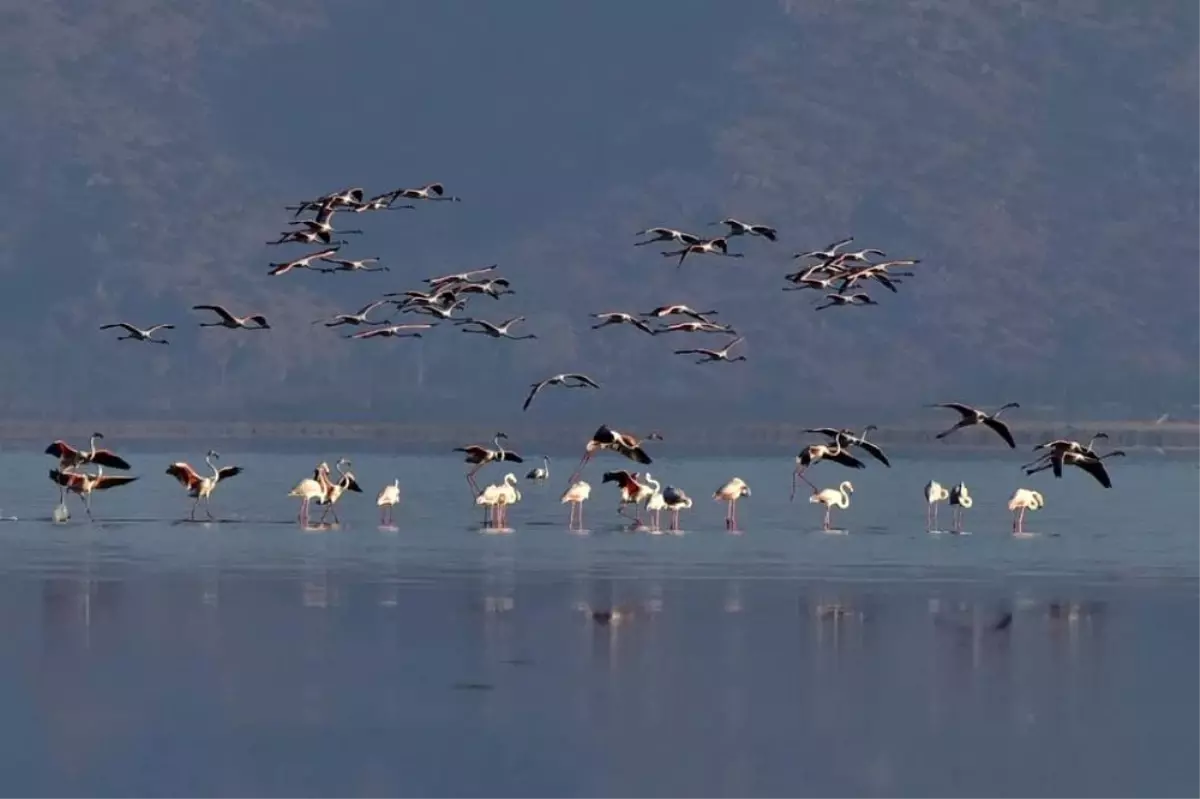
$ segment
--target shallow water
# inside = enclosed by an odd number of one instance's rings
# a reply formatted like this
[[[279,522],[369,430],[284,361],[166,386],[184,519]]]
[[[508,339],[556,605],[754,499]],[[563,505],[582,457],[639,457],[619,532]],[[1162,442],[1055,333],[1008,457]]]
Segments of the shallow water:
[[[45,477],[51,458],[17,453],[0,455],[2,513],[20,520],[0,525],[0,607],[8,637],[0,655],[6,794],[465,795],[942,795],[1195,795],[1197,782],[1197,478],[1195,462],[1132,458],[1113,467],[1115,488],[1106,492],[1081,473],[1024,478],[1011,460],[894,460],[894,469],[817,466],[808,474],[821,488],[851,478],[856,488],[849,510],[834,513],[846,536],[820,532],[821,508],[789,500],[789,461],[658,458],[651,471],[694,497],[681,537],[628,534],[615,514],[615,489],[598,478],[615,460],[591,464],[585,535],[569,534],[559,497],[571,465],[553,462],[549,485],[522,484],[524,500],[510,510],[511,534],[482,534],[458,460],[350,455],[365,492],[340,502],[338,528],[301,531],[286,491],[333,452],[286,456],[227,452],[222,462],[247,468],[217,491],[218,524],[176,523],[190,503],[163,469],[182,453],[131,454],[140,482],[95,496],[96,524],[89,524],[73,497],[71,523],[48,522],[58,494]],[[970,484],[975,501],[964,536],[926,534],[922,487],[929,478]],[[754,490],[740,507],[743,535],[728,534],[710,491],[736,473]],[[1048,506],[1026,517],[1030,538],[1014,539],[1005,502],[1018,485],[1042,490]],[[393,476],[402,480],[396,530],[380,529],[373,496]],[[479,482],[499,482],[505,470],[489,466]],[[604,625],[590,613],[615,611]]]

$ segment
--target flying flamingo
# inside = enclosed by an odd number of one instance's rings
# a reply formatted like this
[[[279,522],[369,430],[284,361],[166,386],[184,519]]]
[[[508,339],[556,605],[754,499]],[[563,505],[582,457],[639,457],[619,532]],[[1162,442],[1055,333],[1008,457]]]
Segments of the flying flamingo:
[[[1023,520],[1027,510],[1040,510],[1045,504],[1043,496],[1038,492],[1030,489],[1018,488],[1008,503],[1008,509],[1014,512],[1013,534],[1024,534]]]
[[[317,260],[322,260],[337,253],[342,245],[338,245],[317,251],[291,261],[271,263],[268,276],[279,276],[287,273],[295,269],[313,269],[312,263]]]
[[[200,323],[200,327],[220,326],[232,329],[262,330],[271,328],[264,315],[256,314],[240,317],[235,316],[223,307],[218,305],[194,305],[192,310],[211,310],[220,317],[220,321],[214,322]]]
[[[474,468],[469,471],[466,477],[474,495],[479,495],[480,491],[475,481],[474,476],[481,468],[489,463],[503,461],[522,463],[523,459],[519,454],[504,449],[500,442],[501,439],[507,440],[508,436],[502,432],[497,432],[493,439],[493,448],[489,448],[479,445],[472,445],[453,449],[452,451],[465,453],[464,463],[474,464]]]
[[[937,481],[932,480],[924,487],[924,494],[927,504],[927,531],[933,532],[936,528],[938,511],[938,503],[943,502],[949,499],[950,495],[949,491]]]
[[[740,477],[733,477],[713,493],[713,500],[723,501],[727,502],[727,511],[725,521],[725,525],[728,530],[737,530],[736,504],[741,497],[748,497],[752,494],[749,487]]]
[[[942,439],[959,429],[981,424],[986,426],[992,430],[998,435],[1012,448],[1016,447],[1013,437],[1009,429],[998,417],[1006,409],[1020,407],[1019,403],[1011,402],[1003,405],[993,413],[989,414],[961,403],[952,402],[934,404],[926,407],[937,407],[953,409],[960,415],[960,420],[950,428],[936,435],[936,439]]]
[[[59,459],[58,467],[61,472],[72,472],[76,467],[89,463],[121,470],[128,470],[132,467],[126,460],[107,449],[97,449],[96,442],[104,438],[103,434],[94,431],[89,440],[89,448],[85,450],[76,449],[62,440],[56,440],[49,445],[44,452]],[[65,505],[66,486],[60,482],[60,505]]]
[[[790,501],[794,499],[797,479],[804,480],[815,492],[816,488],[804,475],[806,470],[819,461],[826,460],[838,463],[849,468],[861,469],[865,468],[865,464],[846,451],[843,436],[836,436],[832,445],[819,444],[809,445],[796,456]]]
[[[216,451],[210,450],[205,457],[206,464],[213,471],[211,476],[201,476],[195,469],[185,462],[174,462],[166,469],[166,473],[172,476],[186,489],[189,496],[195,498],[190,510],[189,518],[194,521],[197,507],[202,499],[205,503],[205,509],[209,519],[214,519],[211,509],[211,495],[220,481],[240,474],[244,470],[239,466],[230,466],[219,468],[212,461],[220,457]]]
[[[570,514],[568,524],[568,530],[573,529],[578,532],[583,532],[582,504],[590,497],[591,487],[589,483],[581,480],[574,483],[565,491],[560,500],[561,504],[570,504]]]
[[[569,482],[575,481],[588,461],[598,452],[607,450],[616,452],[631,460],[647,466],[653,461],[641,446],[641,440],[630,434],[620,432],[602,424],[587,443],[584,454]],[[660,441],[664,438],[656,431],[645,436],[645,441]]]
[[[825,489],[821,491],[815,491],[809,498],[810,503],[819,503],[825,505],[825,512],[823,522],[823,530],[831,530],[831,511],[834,506],[844,510],[849,507],[850,496],[853,492],[853,485],[848,481],[843,481],[837,489]]]
[[[118,337],[117,340],[135,340],[158,344],[169,344],[168,340],[151,338],[157,330],[170,330],[175,328],[174,324],[157,324],[144,330],[126,322],[102,325],[99,329],[104,330],[119,328],[126,330],[128,335]]]
[[[93,475],[79,472],[53,469],[49,472],[50,479],[67,491],[77,494],[83,501],[88,518],[93,519],[90,503],[90,498],[93,491],[104,490],[118,486],[125,485],[138,479],[138,477],[123,475],[103,475],[103,466],[97,466],[97,472]]]
[[[398,503],[400,498],[399,483],[398,477],[393,483],[384,487],[380,492],[377,498],[377,506],[381,508],[381,525],[390,525],[392,522],[392,515],[394,506]]]
[[[665,257],[680,256],[676,267],[682,267],[684,261],[689,254],[712,254],[726,257],[737,258],[743,257],[743,253],[729,253],[726,238],[720,237],[709,240],[703,240],[697,243],[687,245],[683,249],[660,253]]]

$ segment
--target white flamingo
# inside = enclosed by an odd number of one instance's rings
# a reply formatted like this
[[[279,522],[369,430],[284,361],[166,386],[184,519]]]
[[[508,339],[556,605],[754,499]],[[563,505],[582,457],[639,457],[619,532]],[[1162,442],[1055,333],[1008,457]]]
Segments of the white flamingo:
[[[741,497],[748,497],[752,494],[749,487],[740,477],[733,477],[714,492],[713,499],[727,502],[727,509],[725,521],[726,528],[730,530],[737,530],[736,504]]]
[[[924,494],[927,504],[927,531],[933,531],[937,525],[938,503],[943,502],[948,500],[950,495],[948,490],[936,481],[932,480],[924,487]]]
[[[952,524],[954,532],[962,532],[964,511],[971,508],[973,504],[973,500],[969,493],[968,488],[962,481],[949,491],[949,503],[954,509],[954,513]]]
[[[328,477],[330,468],[327,463],[321,462],[314,472],[313,477],[302,480],[289,492],[288,496],[301,498],[301,504],[298,519],[301,525],[307,527],[309,519],[308,513],[310,504],[313,500],[320,501],[326,494],[332,484]]]
[[[810,503],[819,503],[825,505],[825,512],[822,529],[827,530],[831,529],[831,511],[834,506],[844,510],[848,508],[850,501],[850,495],[855,491],[850,481],[843,481],[837,489],[825,489],[815,493],[809,497]]]
[[[392,523],[392,516],[394,507],[400,500],[399,481],[397,477],[393,483],[384,487],[380,492],[377,498],[377,506],[381,508],[381,525],[389,525]]]
[[[343,494],[347,491],[361,493],[361,487],[357,484],[354,474],[347,468],[352,464],[347,458],[340,458],[335,466],[340,476],[338,482],[329,484],[325,494],[317,503],[323,505],[325,509],[318,523],[323,523],[326,515],[332,512],[335,524],[340,522],[334,506]]]
[[[487,507],[491,516],[489,525],[499,529],[507,524],[507,507],[521,500],[521,492],[516,489],[517,477],[511,472],[506,474],[502,483],[487,486],[484,490],[476,499],[476,504]]]
[[[571,505],[568,528],[578,531],[583,531],[582,505],[590,496],[591,488],[590,484],[581,480],[572,484],[562,495],[560,502]]]
[[[1027,510],[1039,510],[1046,504],[1040,492],[1034,490],[1018,488],[1008,503],[1009,510],[1014,512],[1013,533],[1024,533],[1023,520]]]
[[[120,322],[111,324],[102,325],[99,329],[104,330],[120,328],[126,331],[128,335],[120,336],[116,340],[135,340],[158,344],[169,344],[168,340],[151,338],[157,330],[172,330],[175,326],[171,324],[157,324],[145,329],[141,329],[127,322]]]
[[[661,529],[661,511],[668,507],[663,492],[658,489],[657,481],[654,481],[656,485],[650,496],[646,499],[645,504],[646,509],[650,515],[649,526],[650,531],[657,532]]]

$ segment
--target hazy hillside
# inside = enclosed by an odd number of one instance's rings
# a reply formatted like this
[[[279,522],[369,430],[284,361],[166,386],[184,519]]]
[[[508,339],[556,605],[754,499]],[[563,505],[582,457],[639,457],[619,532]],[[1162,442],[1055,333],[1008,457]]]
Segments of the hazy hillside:
[[[245,2],[117,0],[98,6],[50,0],[17,6],[3,14],[3,174],[9,199],[1,225],[3,417],[447,418],[496,404],[497,423],[516,414],[529,381],[579,367],[606,384],[606,391],[544,397],[543,414],[619,418],[725,412],[738,419],[783,418],[813,412],[911,417],[922,403],[944,399],[1057,406],[1063,416],[1191,411],[1200,387],[1196,4],[1180,2],[874,2],[514,4],[283,0]],[[442,327],[423,340],[347,342],[310,322],[437,274],[498,262],[519,294],[473,304],[490,319],[525,314],[538,342],[493,342]],[[267,263],[305,248],[263,246],[289,219],[283,205],[349,184],[377,191],[439,179],[466,201],[351,219],[367,233],[344,250],[349,257],[382,256],[389,274],[266,276]],[[845,235],[895,256],[920,256],[920,274],[877,308],[812,312],[813,294],[779,292],[792,253]],[[746,335],[748,362],[705,369],[669,354],[677,343],[622,329],[588,330],[590,311],[647,309],[672,300],[717,308]],[[696,229],[729,213],[779,227],[782,242],[739,241],[745,259],[701,259],[678,270],[651,247],[631,248],[633,231],[658,223]],[[196,329],[191,304],[216,301],[269,314],[275,329],[265,334]],[[118,343],[95,327],[113,320],[178,323],[170,348]]]

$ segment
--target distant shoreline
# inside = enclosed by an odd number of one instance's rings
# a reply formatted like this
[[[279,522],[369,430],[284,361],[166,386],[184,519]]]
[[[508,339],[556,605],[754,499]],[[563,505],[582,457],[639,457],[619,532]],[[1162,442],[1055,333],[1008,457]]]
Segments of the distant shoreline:
[[[372,447],[417,451],[446,448],[488,441],[496,430],[475,425],[437,424],[310,422],[253,422],[109,421],[56,423],[33,421],[0,421],[0,446],[20,449],[62,438],[77,446],[85,446],[89,435],[97,429],[113,442],[234,441],[291,444],[313,441],[372,442]],[[1018,442],[1018,449],[1027,450],[1037,442],[1064,436],[1086,439],[1101,429],[1110,435],[1106,448],[1196,451],[1200,448],[1200,422],[1106,421],[1010,423]],[[664,429],[664,446],[673,452],[792,451],[803,441],[821,438],[803,432],[805,425],[790,423],[744,423],[723,429],[688,422]],[[908,449],[949,448],[962,451],[995,449],[1003,444],[988,430],[966,430],[939,441],[932,437],[946,426],[923,424],[882,425],[868,437],[884,445]],[[504,426],[516,450],[526,452],[580,449],[599,422],[538,424],[531,420]]]

